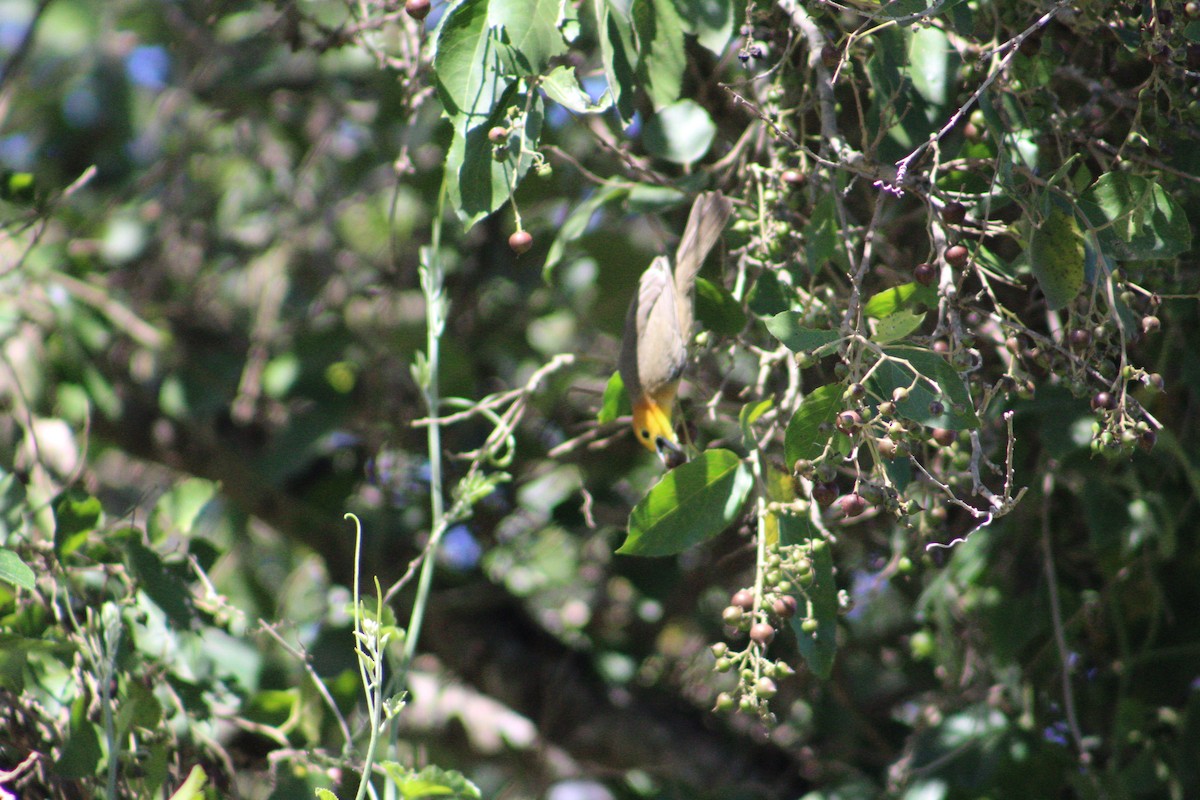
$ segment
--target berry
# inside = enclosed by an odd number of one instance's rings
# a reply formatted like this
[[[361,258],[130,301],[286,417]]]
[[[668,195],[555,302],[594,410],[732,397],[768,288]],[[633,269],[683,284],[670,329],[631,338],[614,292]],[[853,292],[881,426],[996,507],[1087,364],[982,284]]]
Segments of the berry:
[[[487,136],[489,141],[494,144],[502,144],[506,142],[510,133],[510,129],[500,126],[493,126],[488,132]]]
[[[943,447],[947,447],[953,444],[957,438],[957,432],[953,430],[938,428],[932,429],[931,437],[937,444]]]
[[[756,682],[754,686],[755,693],[760,697],[768,700],[774,697],[777,692],[777,687],[774,681],[768,677],[761,677]]]
[[[840,504],[844,516],[848,518],[857,516],[865,511],[867,504],[866,500],[860,495],[855,493],[841,497]]]
[[[416,20],[423,20],[429,13],[431,8],[431,4],[430,0],[406,0],[405,9],[409,16]]]
[[[813,485],[811,493],[812,499],[821,507],[829,507],[837,499],[838,491],[836,484],[831,482],[820,482]]]
[[[807,175],[798,169],[791,168],[784,171],[781,175],[781,180],[786,186],[796,188],[804,185],[807,179]]]
[[[776,598],[772,604],[772,609],[776,615],[782,618],[791,618],[796,612],[798,607],[797,600],[793,597],[789,595],[783,595]]]
[[[722,613],[722,619],[723,623],[732,627],[738,627],[742,622],[744,618],[744,611],[740,607],[731,605],[725,608]]]
[[[914,280],[918,283],[924,286],[929,286],[933,284],[936,278],[936,270],[931,264],[923,263],[916,266],[913,271]]]
[[[837,49],[830,45],[826,45],[822,49],[820,55],[822,63],[827,69],[833,69],[837,67],[840,59]]]
[[[965,220],[966,214],[966,208],[963,204],[956,202],[952,202],[945,205],[942,210],[942,218],[945,223],[951,225],[959,225]]]
[[[519,255],[528,251],[532,248],[533,242],[533,236],[527,231],[523,230],[519,230],[511,234],[508,241],[510,248]]]
[[[1078,348],[1085,348],[1091,341],[1091,333],[1087,329],[1077,328],[1070,331],[1068,339],[1072,346]]]
[[[1160,320],[1157,316],[1149,315],[1142,318],[1141,324],[1143,332],[1148,335],[1156,332],[1160,330],[1161,324]]]
[[[1116,399],[1110,392],[1102,391],[1095,394],[1091,400],[1091,408],[1094,410],[1115,410],[1117,403]]]
[[[838,413],[837,418],[836,427],[842,432],[848,435],[858,429],[862,422],[861,415],[856,411],[852,410],[849,410]]]
[[[749,611],[753,610],[754,604],[754,595],[750,590],[743,589],[734,593],[729,605],[738,607],[745,611]]]
[[[753,625],[750,630],[750,638],[758,644],[764,646],[770,643],[775,638],[775,628],[768,623],[760,622]]]
[[[956,244],[947,248],[945,252],[945,259],[948,264],[956,268],[961,268],[966,265],[969,254],[967,249],[964,245]]]

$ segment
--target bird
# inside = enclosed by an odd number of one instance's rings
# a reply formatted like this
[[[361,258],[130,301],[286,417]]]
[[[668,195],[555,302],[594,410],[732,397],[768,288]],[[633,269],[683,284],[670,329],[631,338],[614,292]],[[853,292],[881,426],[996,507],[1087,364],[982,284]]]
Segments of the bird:
[[[672,424],[673,406],[681,377],[686,365],[694,320],[694,289],[696,276],[706,257],[719,238],[732,210],[732,202],[718,191],[702,192],[694,201],[684,232],[676,251],[673,271],[669,257],[658,255],[642,274],[625,319],[618,369],[631,401],[633,427],[637,440],[649,450],[656,453],[666,466],[673,467],[687,460]]]

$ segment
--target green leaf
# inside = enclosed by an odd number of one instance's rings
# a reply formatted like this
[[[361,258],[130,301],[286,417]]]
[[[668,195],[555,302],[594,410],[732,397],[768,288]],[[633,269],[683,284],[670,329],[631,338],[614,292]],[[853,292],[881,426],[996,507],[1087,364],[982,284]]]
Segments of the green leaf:
[[[907,311],[899,311],[876,321],[871,340],[879,344],[887,344],[903,339],[919,328],[925,319],[926,313],[917,314]]]
[[[318,788],[316,791],[317,800],[339,800],[336,794],[329,790],[322,788]]]
[[[643,88],[657,112],[679,99],[686,60],[682,24],[672,0],[633,0],[630,12],[641,58],[638,70]]]
[[[960,60],[955,49],[950,43],[947,35],[941,28],[933,26],[919,26],[914,28],[908,42],[909,62],[908,72],[914,88],[929,105],[929,112],[945,107],[955,84]]]
[[[0,542],[6,542],[9,537],[22,529],[24,522],[24,515],[27,507],[26,500],[26,494],[24,484],[13,474],[0,469]]]
[[[825,193],[816,203],[808,223],[803,229],[806,252],[806,262],[810,271],[816,272],[828,261],[835,259],[838,251],[838,225],[835,205],[831,196]]]
[[[492,116],[479,125],[468,128],[462,126],[463,118],[457,120],[446,163],[449,200],[466,227],[471,227],[484,217],[498,209],[510,198],[510,182],[514,190],[533,162],[532,154],[539,142],[543,120],[543,102],[540,94],[535,94],[530,100],[524,126],[524,143],[516,132],[510,138],[510,156],[501,162],[493,158],[493,145],[486,135],[491,127],[508,125],[507,109],[511,106],[526,108],[526,95],[518,91],[515,83],[502,98]]]
[[[745,404],[739,414],[739,422],[743,435],[743,442],[747,448],[752,448],[758,445],[752,429],[753,424],[766,412],[774,406],[774,399],[769,397],[762,400]]]
[[[676,9],[684,31],[689,34],[696,36],[700,45],[718,57],[722,56],[733,34],[734,28],[734,3],[730,0],[675,0]]]
[[[1053,310],[1063,308],[1073,300],[1083,286],[1085,254],[1084,240],[1074,216],[1054,206],[1041,225],[1032,232],[1029,253],[1032,270],[1046,298],[1048,307]]]
[[[837,343],[842,339],[841,334],[834,330],[805,328],[800,325],[803,320],[803,314],[799,312],[783,312],[766,321],[767,330],[790,350],[797,353],[812,353],[820,357],[834,351]]]
[[[716,132],[716,127],[706,110],[694,101],[685,99],[663,108],[646,123],[643,133],[643,138],[646,149],[653,156],[677,164],[691,164],[700,160],[708,152]]]
[[[601,208],[609,203],[627,197],[630,188],[622,186],[615,186],[602,189],[576,206],[563,222],[548,250],[543,268],[543,279],[550,280],[553,269],[561,260],[568,244],[576,240],[585,233],[592,218]]]
[[[169,800],[201,800],[204,796],[204,788],[207,782],[207,775],[204,769],[199,765],[194,765],[186,780],[171,796]]]
[[[902,386],[909,389],[909,396],[897,404],[898,416],[919,422],[927,426],[958,430],[978,428],[979,422],[962,376],[939,354],[923,348],[900,346],[885,348],[884,353],[892,359],[902,359],[912,366],[891,359],[879,365],[871,379],[873,391],[882,397],[890,397],[894,389]],[[936,400],[944,406],[944,412],[935,415],[929,406]],[[925,380],[914,381],[917,373],[937,384],[938,392]]]
[[[928,308],[935,308],[938,302],[938,294],[936,288],[913,282],[909,282],[879,292],[869,298],[863,309],[864,316],[878,319],[886,317],[902,309],[907,309],[922,305]]]
[[[598,100],[593,101],[578,81],[574,67],[560,66],[554,69],[541,81],[540,86],[552,100],[578,114],[595,114],[607,111],[613,104],[611,90],[606,89]]]
[[[1171,258],[1190,249],[1192,240],[1190,226],[1185,212],[1163,188],[1148,178],[1123,172],[1103,174],[1082,196],[1080,206],[1092,226],[1097,229],[1103,250],[1112,257],[1121,260],[1145,260]]]
[[[72,780],[85,778],[96,774],[103,754],[97,726],[89,720],[87,715],[88,699],[84,696],[80,696],[72,703],[67,741],[54,767],[55,776],[65,779]]]
[[[812,565],[812,579],[808,585],[802,586],[803,596],[799,597],[800,607],[808,611],[792,617],[791,626],[796,637],[799,651],[814,674],[823,679],[829,678],[835,658],[837,646],[837,624],[838,602],[831,547],[813,527],[809,519],[788,515],[778,516],[781,542],[785,545],[793,545],[808,541],[811,549],[809,555]],[[807,615],[816,620],[818,628],[811,632],[804,631],[802,625]]]
[[[750,290],[747,297],[747,304],[750,311],[757,316],[764,317],[773,316],[787,310],[790,305],[784,289],[775,272],[767,270],[761,273],[755,281]]]
[[[138,583],[138,588],[163,611],[174,626],[182,630],[190,629],[195,617],[190,593],[186,584],[176,573],[168,569],[157,553],[136,540],[128,540],[125,545],[129,567]]]
[[[812,391],[804,399],[790,421],[785,432],[785,459],[789,465],[800,459],[812,460],[822,454],[832,435],[832,426],[838,413],[843,409],[842,394],[843,390],[840,384],[828,384]],[[828,425],[830,430],[823,433],[821,425]]]
[[[744,329],[746,321],[746,315],[738,301],[726,289],[703,278],[697,278],[695,303],[696,315],[705,329],[721,336],[735,336]]]
[[[16,552],[5,548],[0,548],[0,579],[20,588],[32,591],[35,587],[35,581],[36,577],[33,571],[20,557]]]
[[[606,385],[603,395],[602,404],[596,420],[601,424],[607,424],[613,422],[621,416],[629,416],[632,412],[631,404],[624,386],[622,377],[619,372],[614,372]]]
[[[431,766],[418,771],[406,768],[394,761],[386,761],[379,764],[384,771],[406,800],[418,800],[418,798],[435,797],[461,798],[465,800],[476,800],[481,797],[478,787],[459,772]]]
[[[597,19],[596,29],[599,33],[601,59],[609,89],[623,124],[628,126],[634,119],[636,90],[639,84],[636,74],[638,59],[638,51],[634,43],[631,23],[623,8],[610,0],[594,0],[593,5]]]
[[[118,740],[135,727],[152,730],[162,721],[162,706],[150,687],[137,680],[125,680],[123,684],[123,692],[117,705],[116,728],[118,732]]]
[[[633,509],[629,518],[627,539],[616,552],[628,555],[652,556],[673,555],[719,534],[737,519],[753,482],[753,474],[735,453],[721,449],[706,451],[696,458],[668,472]]]
[[[102,507],[98,499],[78,489],[70,489],[61,495],[54,506],[55,524],[55,550],[57,555],[61,559],[77,550],[100,523],[102,516]]]
[[[461,124],[468,128],[479,124],[491,114],[498,98],[511,82],[503,73],[500,50],[502,46],[489,13],[490,0],[462,0],[445,12],[435,37],[433,62],[437,90],[447,116],[464,118]]]
[[[648,184],[635,184],[630,188],[627,203],[629,213],[657,213],[670,210],[682,204],[686,199],[686,194],[673,186],[660,186]]]
[[[149,532],[152,541],[160,541],[172,532],[185,536],[190,535],[195,521],[203,509],[214,496],[217,488],[216,484],[200,478],[190,478],[178,484],[162,496],[155,505]]]

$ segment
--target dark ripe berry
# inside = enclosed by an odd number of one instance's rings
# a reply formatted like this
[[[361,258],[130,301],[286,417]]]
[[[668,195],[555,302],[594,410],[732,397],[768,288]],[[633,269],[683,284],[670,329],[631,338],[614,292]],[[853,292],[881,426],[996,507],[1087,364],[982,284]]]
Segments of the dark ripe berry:
[[[1152,430],[1148,430],[1141,433],[1137,441],[1137,446],[1146,452],[1150,452],[1156,444],[1157,438],[1157,433]]]
[[[931,264],[923,263],[916,266],[913,271],[914,280],[918,283],[924,286],[929,286],[933,284],[936,278],[936,270]]]
[[[945,259],[948,264],[956,268],[961,268],[966,265],[969,254],[967,249],[964,245],[956,244],[947,248],[945,252]]]
[[[488,132],[487,136],[489,141],[494,144],[502,144],[506,142],[510,133],[509,129],[501,126],[493,126]]]
[[[518,254],[522,254],[530,250],[533,244],[533,236],[527,231],[523,230],[519,230],[510,235],[508,242],[511,249]]]
[[[803,186],[808,177],[802,171],[793,168],[785,170],[781,175],[781,181],[786,186],[796,188]]]
[[[406,0],[405,9],[409,16],[416,20],[422,20],[429,14],[431,6],[430,0]]]
[[[775,638],[775,631],[774,627],[767,623],[761,622],[751,626],[749,634],[752,641],[764,646],[770,643]]]
[[[1086,347],[1091,341],[1091,333],[1087,329],[1077,328],[1070,331],[1068,338],[1069,342],[1073,347],[1080,348]]]
[[[1091,408],[1094,410],[1115,410],[1117,401],[1115,397],[1110,392],[1102,391],[1095,394],[1091,400]]]
[[[856,493],[854,493],[841,497],[840,506],[845,517],[854,517],[860,515],[867,508],[867,501],[860,495]]]
[[[849,386],[846,393],[848,394],[851,399],[860,399],[865,396],[866,392],[865,386],[862,383],[856,382]]]
[[[820,56],[823,65],[827,68],[832,69],[836,68],[839,62],[839,54],[836,48],[827,44],[822,48]]]
[[[796,598],[790,595],[783,595],[778,597],[773,601],[772,608],[775,614],[780,617],[785,619],[790,618],[795,615],[798,605]]]
[[[957,432],[953,430],[938,428],[934,428],[931,433],[931,438],[939,445],[943,447],[947,447],[953,444],[957,438]]]
[[[929,403],[929,413],[933,416],[938,416],[944,413],[945,409],[944,405],[940,401],[934,400]]]
[[[935,340],[932,345],[932,350],[937,353],[944,354],[949,352],[949,344],[943,340]]]
[[[945,205],[942,210],[942,218],[945,223],[951,225],[959,225],[964,222],[966,215],[966,208],[963,204],[956,202],[952,202]]]
[[[1160,331],[1161,323],[1158,317],[1153,315],[1149,315],[1142,318],[1141,324],[1143,332],[1148,335]]]
[[[830,482],[820,482],[813,485],[811,492],[812,499],[822,508],[829,507],[836,500],[838,493],[837,484]]]
[[[1147,377],[1148,385],[1158,391],[1163,391],[1165,387],[1165,382],[1160,373],[1152,373]]]
[[[1010,336],[1005,341],[1005,348],[1014,355],[1019,353],[1021,348],[1020,340],[1015,336]]]
[[[842,432],[848,434],[857,429],[862,424],[861,415],[856,411],[852,410],[848,410],[838,413],[836,426]]]
[[[749,611],[753,610],[754,602],[754,594],[745,588],[734,593],[730,601],[730,605],[739,607],[745,611]]]

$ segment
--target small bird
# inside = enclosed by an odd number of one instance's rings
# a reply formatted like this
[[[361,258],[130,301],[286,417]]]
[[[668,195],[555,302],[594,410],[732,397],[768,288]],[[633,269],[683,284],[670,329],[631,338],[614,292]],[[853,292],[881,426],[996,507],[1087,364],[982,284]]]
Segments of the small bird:
[[[686,364],[694,319],[694,288],[696,275],[709,252],[718,240],[732,210],[732,203],[718,191],[699,194],[693,205],[683,236],[677,248],[673,273],[667,256],[657,256],[643,274],[626,316],[618,367],[632,404],[635,436],[642,445],[658,455],[668,467],[681,463],[685,457],[672,425],[672,412],[680,379]]]

